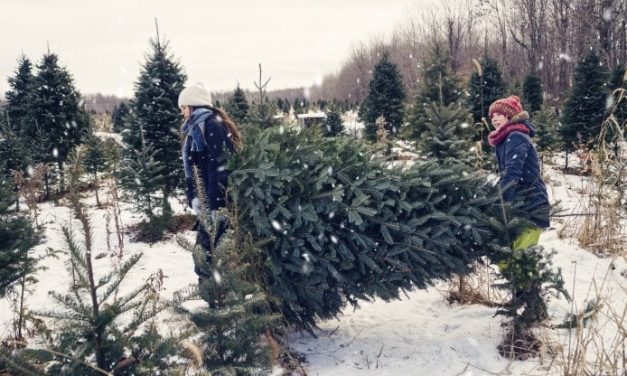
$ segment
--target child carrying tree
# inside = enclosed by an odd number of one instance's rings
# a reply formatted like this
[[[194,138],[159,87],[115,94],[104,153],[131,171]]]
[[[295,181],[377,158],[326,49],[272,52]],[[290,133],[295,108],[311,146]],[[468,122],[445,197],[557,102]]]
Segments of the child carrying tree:
[[[524,217],[535,225],[525,228],[514,240],[512,246],[513,250],[525,249],[538,243],[542,229],[550,227],[549,214],[550,206],[546,187],[542,178],[538,156],[530,138],[537,132],[529,120],[529,114],[523,109],[518,96],[510,96],[506,98],[499,99],[492,103],[489,109],[489,116],[496,129],[489,134],[489,144],[495,148],[500,177],[499,182],[502,189],[503,200],[508,203],[519,199],[525,204],[522,208]]]

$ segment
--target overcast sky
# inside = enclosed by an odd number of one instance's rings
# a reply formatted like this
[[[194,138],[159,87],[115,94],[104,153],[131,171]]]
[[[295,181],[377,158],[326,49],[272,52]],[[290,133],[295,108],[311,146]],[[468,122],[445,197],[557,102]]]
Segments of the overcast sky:
[[[14,75],[18,56],[23,52],[35,63],[39,62],[49,43],[50,50],[58,54],[61,62],[72,73],[77,87],[83,94],[99,93],[131,96],[144,55],[149,49],[149,39],[155,35],[154,19],[158,17],[160,32],[170,43],[170,50],[185,69],[190,82],[202,82],[212,91],[232,90],[238,82],[245,88],[253,88],[253,82],[258,76],[258,63],[262,64],[265,77],[272,77],[269,90],[291,87],[309,86],[320,80],[323,74],[337,71],[355,43],[366,42],[376,36],[390,36],[395,27],[405,20],[409,11],[425,0],[250,0],[202,1],[64,0],[18,0],[2,2],[0,16],[0,92],[3,96],[8,89],[7,77]]]

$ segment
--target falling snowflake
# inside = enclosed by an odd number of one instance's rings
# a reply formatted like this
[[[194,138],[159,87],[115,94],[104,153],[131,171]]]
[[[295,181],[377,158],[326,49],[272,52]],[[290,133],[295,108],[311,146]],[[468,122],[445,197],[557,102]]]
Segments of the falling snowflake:
[[[58,158],[59,153],[57,148],[54,148],[52,154],[54,158]]]
[[[331,242],[335,244],[338,244],[338,240],[336,236],[332,235],[330,237]]]
[[[273,219],[272,221],[271,219],[271,224],[273,228],[277,231],[281,231],[282,229],[282,227],[279,222]]]
[[[610,110],[614,105],[614,97],[611,93],[607,98],[606,101],[606,110]]]
[[[216,283],[219,284],[221,283],[222,279],[222,278],[220,274],[217,270],[214,270],[213,275],[213,277]]]

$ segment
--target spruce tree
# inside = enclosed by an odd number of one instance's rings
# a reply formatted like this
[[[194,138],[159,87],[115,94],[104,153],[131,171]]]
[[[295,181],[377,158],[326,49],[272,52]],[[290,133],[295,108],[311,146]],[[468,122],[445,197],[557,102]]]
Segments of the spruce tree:
[[[148,238],[154,242],[160,239],[167,224],[162,222],[169,219],[168,213],[162,213],[161,218],[158,214],[156,210],[163,201],[159,200],[158,194],[162,185],[163,178],[165,180],[164,165],[157,158],[157,151],[145,141],[143,128],[140,126],[138,132],[140,139],[140,147],[126,152],[123,161],[123,166],[120,172],[120,176],[122,185],[130,196],[135,207],[146,215],[148,219],[145,230],[149,230]]]
[[[433,102],[430,106],[425,109],[425,130],[422,137],[421,150],[425,156],[436,159],[441,163],[449,162],[464,163],[470,163],[471,154],[470,149],[471,139],[469,123],[471,119],[467,111],[456,103],[452,103],[447,106]]]
[[[96,194],[97,207],[101,205],[99,195],[99,176],[98,174],[103,172],[106,164],[105,149],[105,143],[97,136],[93,132],[88,136],[86,138],[85,145],[84,166],[87,173],[93,177],[92,183]]]
[[[25,140],[19,135],[17,127],[6,118],[0,118],[0,161],[2,168],[0,173],[9,183],[14,172],[18,172],[25,173],[30,162],[32,149],[24,142]],[[19,199],[17,195],[15,197],[16,211],[20,211],[19,204]],[[18,191],[20,187],[16,184],[12,184],[14,193]]]
[[[598,143],[598,137],[605,114],[608,94],[607,83],[608,74],[607,67],[600,60],[595,51],[591,51],[576,65],[573,77],[573,87],[570,95],[565,101],[562,113],[562,127],[559,129],[565,151],[573,151],[580,142],[588,148]]]
[[[70,174],[70,198],[74,216],[79,220],[82,237],[64,225],[63,230],[69,255],[68,273],[72,276],[68,292],[50,292],[50,295],[61,308],[38,312],[37,315],[51,319],[61,328],[52,336],[51,349],[56,353],[43,357],[45,350],[25,350],[40,361],[47,362],[46,375],[100,375],[107,372],[118,375],[151,374],[162,372],[173,366],[172,357],[175,353],[176,339],[160,337],[152,319],[166,307],[148,281],[133,288],[126,294],[121,294],[120,289],[125,279],[140,260],[142,254],[135,254],[116,268],[101,275],[96,272],[94,256],[96,251],[91,223],[78,191],[78,180],[83,172],[81,164],[81,149],[77,149],[72,156]]]
[[[294,99],[293,104],[294,114],[297,115],[303,113],[307,111],[303,111],[304,107],[304,99],[298,97]]]
[[[263,248],[250,241],[250,236],[238,239],[233,231],[229,230],[221,238],[212,255],[212,263],[207,262],[205,251],[198,245],[193,245],[179,237],[179,244],[193,253],[196,268],[212,278],[202,279],[198,287],[198,292],[201,299],[207,303],[206,307],[190,311],[181,306],[181,310],[190,316],[191,320],[202,333],[201,342],[203,353],[203,368],[213,374],[253,375],[269,370],[271,362],[271,350],[262,334],[271,333],[271,327],[278,324],[280,316],[272,312],[268,296],[252,274],[257,271],[256,266],[264,262]],[[232,227],[237,228],[237,224],[231,223]]]
[[[25,124],[25,137],[30,143],[38,137],[45,137],[47,141],[46,149],[43,155],[34,155],[35,162],[50,163],[55,163],[60,177],[59,191],[64,191],[64,165],[72,149],[81,142],[85,131],[89,125],[89,116],[81,106],[81,96],[74,86],[73,80],[67,69],[59,65],[59,60],[57,54],[47,52],[37,66],[38,71],[33,80],[33,87],[27,100],[28,106]]]
[[[486,244],[493,237],[482,221],[489,221],[498,192],[480,176],[466,166],[452,163],[447,166],[435,161],[419,162],[409,169],[391,168],[380,161],[360,142],[342,137],[325,138],[313,130],[296,131],[269,129],[261,132],[250,129],[244,150],[233,156],[230,162],[232,197],[237,207],[237,220],[243,233],[251,233],[254,241],[265,241],[263,248],[264,260],[251,275],[260,278],[259,282],[279,303],[279,307],[287,322],[307,328],[315,327],[315,320],[337,316],[347,302],[357,305],[359,299],[368,299],[376,296],[386,300],[398,297],[401,290],[429,285],[433,279],[445,278],[452,273],[463,274],[468,272],[470,263],[485,254]]]
[[[416,96],[413,107],[409,116],[410,137],[413,139],[420,139],[424,131],[428,128],[426,124],[429,120],[425,110],[434,102],[442,106],[446,106],[459,100],[461,93],[461,84],[459,79],[450,71],[450,57],[448,53],[439,43],[435,43],[431,49],[428,57],[422,69],[419,92]]]
[[[555,109],[549,106],[543,106],[541,111],[535,113],[531,119],[537,131],[537,136],[533,139],[539,154],[543,157],[550,154],[555,151],[559,150],[561,146],[558,133],[559,119]]]
[[[283,103],[283,99],[281,98],[277,98],[276,101],[276,106],[279,111],[283,112],[284,105]]]
[[[278,123],[274,116],[276,112],[276,108],[273,102],[270,102],[267,96],[267,86],[270,81],[270,78],[264,81],[262,74],[262,67],[259,63],[259,81],[255,81],[254,84],[258,91],[258,97],[256,98],[258,102],[253,102],[250,111],[249,122],[254,125],[261,128],[268,128],[277,125]]]
[[[403,122],[405,93],[401,76],[397,67],[391,60],[389,52],[385,51],[382,55],[381,59],[375,64],[372,78],[369,83],[367,96],[363,101],[359,110],[359,117],[365,124],[364,136],[370,141],[376,141],[377,119],[383,117],[385,124],[385,129],[393,136],[397,134],[400,130]]]
[[[115,132],[122,132],[125,127],[126,122],[126,118],[129,113],[129,106],[127,101],[123,100],[121,103],[114,108],[111,115],[112,129]]]
[[[244,90],[242,90],[238,84],[233,93],[232,97],[227,101],[226,106],[226,110],[233,120],[238,124],[245,124],[248,120],[250,106],[248,104]]]
[[[525,78],[523,84],[523,92],[522,99],[523,97],[524,108],[531,114],[532,114],[541,110],[543,101],[542,87],[541,78],[534,72],[530,72]]]
[[[468,90],[469,95],[467,99],[467,105],[471,112],[475,122],[479,122],[484,119],[489,122],[488,116],[489,106],[496,100],[505,96],[505,84],[502,79],[501,71],[496,60],[486,54],[481,60],[479,64],[478,71],[473,71],[470,78]]]
[[[168,200],[174,189],[180,186],[184,180],[180,155],[180,134],[179,130],[182,120],[178,106],[178,97],[183,88],[186,78],[179,63],[170,55],[167,41],[162,41],[157,31],[156,38],[150,40],[150,52],[146,55],[146,59],[141,68],[140,74],[135,86],[135,92],[131,104],[133,118],[130,122],[128,131],[125,140],[134,151],[130,157],[139,156],[143,151],[138,132],[139,124],[143,130],[143,135],[146,148],[152,149],[155,154],[153,159],[163,166],[163,177],[156,187],[162,192],[162,203],[154,203],[163,209],[164,214],[171,211]],[[140,164],[145,162],[135,161]]]
[[[322,124],[323,133],[327,136],[337,136],[341,134],[344,130],[344,125],[341,118],[340,114],[335,110],[331,110],[326,113],[327,117]]]
[[[34,77],[32,73],[32,63],[25,55],[21,55],[18,60],[18,67],[15,72],[14,76],[8,79],[10,90],[5,93],[6,101],[6,106],[3,110],[6,116],[3,122],[9,122],[10,126],[19,138],[24,138],[26,130],[24,122],[29,109],[28,106],[30,93],[33,87],[33,83]]]
[[[15,198],[10,185],[4,176],[0,174],[0,266],[0,298],[4,297],[7,292],[23,275],[25,269],[30,261],[27,251],[37,244],[39,240],[39,236],[33,225],[27,217],[13,211],[10,207],[15,203]]]

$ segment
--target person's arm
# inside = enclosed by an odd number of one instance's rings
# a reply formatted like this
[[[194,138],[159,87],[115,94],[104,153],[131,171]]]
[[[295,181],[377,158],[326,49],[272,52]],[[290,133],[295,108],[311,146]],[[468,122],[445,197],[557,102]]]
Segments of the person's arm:
[[[206,123],[205,133],[206,147],[206,152],[203,156],[204,160],[202,164],[202,171],[206,185],[205,189],[207,196],[209,209],[216,210],[219,208],[219,195],[221,195],[219,187],[219,178],[220,174],[219,170],[223,164],[223,157],[224,147],[227,136],[224,126],[218,120],[212,119]]]
[[[187,204],[189,208],[192,208],[192,202],[196,196],[196,186],[194,182],[193,173],[194,159],[191,153],[191,146],[193,142],[192,137],[186,137],[182,155],[183,161],[183,165],[186,184],[186,192]]]
[[[513,132],[505,141],[504,169],[501,172],[500,185],[503,190],[503,199],[507,202],[511,202],[514,198],[515,192],[515,188],[520,182],[522,178],[524,165],[531,147],[532,146],[527,136],[517,132]]]

